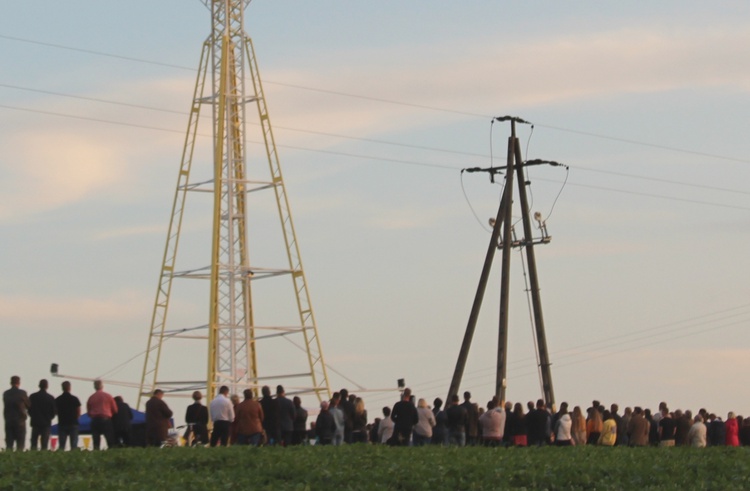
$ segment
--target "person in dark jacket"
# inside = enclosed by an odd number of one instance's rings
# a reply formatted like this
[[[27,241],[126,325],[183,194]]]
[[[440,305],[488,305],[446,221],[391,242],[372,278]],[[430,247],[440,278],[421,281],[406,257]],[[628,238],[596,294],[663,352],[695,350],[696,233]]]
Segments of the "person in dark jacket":
[[[741,446],[750,446],[750,417],[745,417],[739,429],[739,437]]]
[[[653,446],[657,446],[659,442],[658,427],[659,429],[658,421],[655,420],[652,415],[650,409],[644,409],[644,415],[645,419],[649,422],[649,434],[648,439],[649,445]]]
[[[465,406],[459,403],[459,396],[454,394],[451,398],[450,406],[446,410],[447,419],[446,424],[449,436],[449,444],[461,447],[466,445],[466,433],[468,422],[468,414]]]
[[[37,445],[40,444],[41,450],[47,450],[48,446],[52,421],[56,415],[56,411],[55,398],[47,392],[48,386],[48,382],[45,378],[39,381],[39,391],[30,395],[29,399],[31,406],[29,411],[31,430],[31,450],[37,450]]]
[[[528,445],[533,446],[541,446],[547,443],[547,428],[549,428],[549,420],[550,416],[545,407],[545,403],[543,399],[539,399],[536,403],[536,407],[526,415],[526,420],[528,441]]]
[[[133,413],[129,405],[125,402],[121,396],[116,396],[114,399],[118,409],[117,413],[112,416],[112,421],[114,432],[114,441],[116,447],[126,447],[131,445]]]
[[[284,446],[291,445],[294,426],[294,421],[296,414],[295,407],[293,401],[287,398],[284,389],[282,385],[277,385],[277,395],[276,400],[278,405],[279,413],[280,444]]]
[[[5,434],[6,450],[13,450],[15,444],[15,449],[21,451],[25,450],[26,425],[27,414],[30,407],[30,402],[27,393],[20,388],[21,381],[19,376],[12,376],[10,380],[11,388],[3,393],[5,428]]]
[[[513,407],[513,412],[508,414],[508,416],[513,415],[510,419],[510,426],[506,428],[510,435],[510,443],[514,446],[527,446],[528,444],[527,426],[526,421],[526,416],[523,411],[523,406],[519,403],[515,403]]]
[[[339,390],[340,396],[340,401],[338,407],[343,413],[344,419],[344,442],[348,444],[352,442],[352,434],[354,426],[355,407],[354,402],[350,400],[350,396],[347,389],[346,388]]]
[[[724,446],[726,443],[726,432],[725,425],[721,418],[712,413],[708,416],[710,422],[707,426],[707,442],[708,446]]]
[[[333,416],[329,410],[329,403],[326,401],[322,401],[320,405],[320,412],[315,423],[315,434],[317,439],[317,443],[321,445],[330,445],[332,442],[334,434],[337,428]]]
[[[194,402],[186,410],[185,421],[188,426],[184,438],[189,441],[192,434],[194,438],[193,444],[199,444],[205,445],[209,443],[208,430],[208,420],[209,418],[208,409],[201,403],[202,395],[200,391],[195,391],[192,395]]]
[[[619,409],[619,405],[613,402],[610,407],[610,412],[612,417],[615,421],[617,434],[615,446],[627,446],[628,444],[627,427],[624,421],[622,416],[618,414]]]
[[[435,398],[433,404],[433,412],[436,421],[436,425],[433,429],[432,444],[444,445],[448,445],[447,415],[445,411],[442,409],[443,401],[439,398]]]
[[[395,445],[409,446],[413,426],[417,424],[418,420],[418,413],[414,404],[411,400],[411,389],[405,388],[403,392],[401,400],[394,405],[391,412],[391,419],[394,423],[394,432],[391,441]]]
[[[676,423],[675,440],[675,445],[680,446],[687,446],[687,435],[692,425],[692,414],[689,410],[684,413],[680,410],[675,410],[674,417]]]
[[[61,385],[63,393],[55,399],[58,418],[58,436],[59,438],[58,451],[64,451],[69,437],[70,441],[70,450],[78,450],[79,418],[81,415],[81,403],[78,397],[71,394],[71,383],[66,380]]]
[[[301,406],[301,399],[297,396],[293,397],[293,402],[295,409],[295,416],[293,424],[293,437],[292,442],[295,446],[301,444],[305,441],[307,432],[307,427],[308,411]]]
[[[471,401],[471,394],[468,390],[463,393],[464,401],[462,405],[466,411],[467,420],[466,423],[465,434],[466,444],[472,446],[476,445],[478,443],[479,427],[479,409],[477,405]]]
[[[281,439],[280,424],[280,410],[278,400],[273,398],[271,394],[271,389],[267,386],[262,386],[262,393],[263,397],[260,401],[263,410],[264,416],[263,426],[266,433],[268,445],[274,445],[279,444]]]
[[[147,445],[154,446],[159,446],[168,439],[168,432],[171,425],[170,419],[173,414],[167,405],[163,400],[163,391],[157,388],[145,406],[146,420],[146,435]]]

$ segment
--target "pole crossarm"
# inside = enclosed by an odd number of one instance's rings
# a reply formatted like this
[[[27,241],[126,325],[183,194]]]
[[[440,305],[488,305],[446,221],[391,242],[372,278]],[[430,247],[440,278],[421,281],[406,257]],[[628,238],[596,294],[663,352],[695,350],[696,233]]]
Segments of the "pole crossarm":
[[[515,116],[505,115],[506,116],[501,116],[493,118],[493,123],[494,121],[503,122],[509,121],[512,123],[527,124],[531,125],[532,123],[519,117]]]
[[[461,172],[472,173],[482,172],[491,174],[492,175],[503,174],[508,168],[507,164],[506,166],[488,167],[484,168],[476,167],[465,168],[461,170]],[[537,159],[533,159],[514,164],[514,168],[544,165],[568,167],[567,165],[554,161]]]

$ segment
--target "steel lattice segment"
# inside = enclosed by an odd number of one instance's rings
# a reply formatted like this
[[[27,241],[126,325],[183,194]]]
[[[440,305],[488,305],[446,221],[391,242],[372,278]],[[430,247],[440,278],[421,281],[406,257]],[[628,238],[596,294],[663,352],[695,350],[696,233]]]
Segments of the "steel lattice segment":
[[[244,10],[249,0],[203,0],[212,13],[212,32],[204,46],[183,153],[153,314],[140,389],[140,399],[158,386],[171,391],[195,390],[196,381],[166,382],[159,380],[159,366],[165,344],[173,339],[196,339],[208,343],[207,372],[204,388],[211,399],[220,385],[227,385],[235,394],[248,387],[257,388],[264,380],[308,378],[309,382],[296,384],[292,390],[299,393],[313,393],[320,399],[330,396],[329,384],[297,241],[252,43],[244,30]],[[211,104],[213,127],[213,178],[212,182],[213,208],[210,266],[176,272],[177,251],[188,191],[207,191],[204,183],[190,183],[190,174],[201,107]],[[250,263],[248,247],[248,193],[273,188],[288,261],[288,270],[259,267]],[[255,326],[252,282],[280,275],[291,275],[300,326]],[[173,279],[208,279],[210,283],[208,323],[200,327],[166,329]],[[258,340],[282,337],[305,352],[309,372],[260,376],[258,364]],[[245,123],[247,119],[246,105],[256,103],[271,177],[270,181],[249,180],[247,176]],[[211,96],[205,97],[207,75],[211,72]],[[290,339],[294,335],[301,335],[305,345],[300,346]],[[252,83],[250,98],[246,92],[246,77],[248,73]],[[206,329],[208,334],[204,336],[195,332]]]

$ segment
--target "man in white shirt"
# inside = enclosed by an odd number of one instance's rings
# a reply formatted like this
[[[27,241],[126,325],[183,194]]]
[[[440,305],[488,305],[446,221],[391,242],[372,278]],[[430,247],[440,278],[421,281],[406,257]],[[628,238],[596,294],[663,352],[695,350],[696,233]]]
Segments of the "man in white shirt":
[[[209,408],[211,419],[213,423],[213,429],[210,441],[210,446],[214,447],[220,442],[222,446],[228,445],[231,424],[234,419],[234,408],[229,397],[229,388],[222,385],[216,398],[211,401]]]

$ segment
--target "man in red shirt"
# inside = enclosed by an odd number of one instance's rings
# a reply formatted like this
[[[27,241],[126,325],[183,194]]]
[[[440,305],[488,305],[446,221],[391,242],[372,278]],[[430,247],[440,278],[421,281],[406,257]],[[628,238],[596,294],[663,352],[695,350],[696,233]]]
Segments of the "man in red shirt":
[[[107,443],[108,448],[114,447],[114,434],[112,422],[112,416],[117,413],[117,405],[113,397],[109,394],[103,391],[103,384],[101,380],[94,380],[95,393],[90,396],[87,402],[87,413],[91,420],[91,427],[94,450],[100,450],[100,439],[103,434]]]

